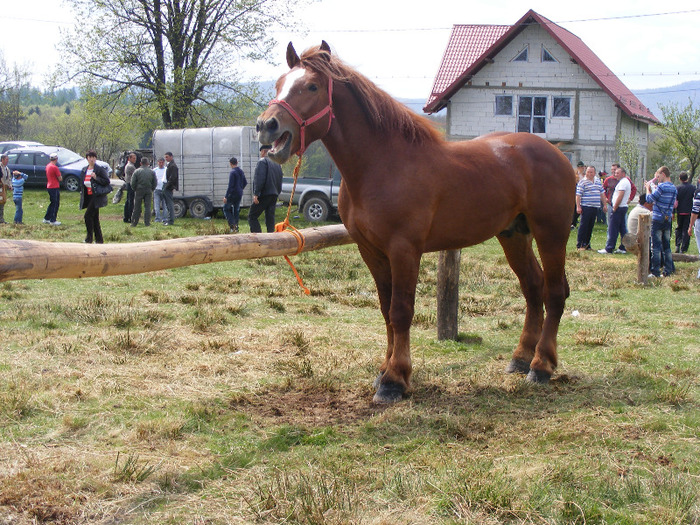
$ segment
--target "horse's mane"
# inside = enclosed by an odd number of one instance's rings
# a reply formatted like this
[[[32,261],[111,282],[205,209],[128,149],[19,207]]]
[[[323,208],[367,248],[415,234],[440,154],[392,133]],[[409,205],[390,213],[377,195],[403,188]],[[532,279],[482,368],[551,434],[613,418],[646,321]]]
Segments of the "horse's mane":
[[[330,55],[318,47],[305,50],[300,57],[302,67],[310,69],[345,84],[350,88],[364,112],[370,124],[375,130],[389,132],[394,131],[400,133],[407,141],[419,143],[440,140],[441,136],[429,120],[413,113],[405,106],[394,99],[362,74],[351,68],[334,55]]]

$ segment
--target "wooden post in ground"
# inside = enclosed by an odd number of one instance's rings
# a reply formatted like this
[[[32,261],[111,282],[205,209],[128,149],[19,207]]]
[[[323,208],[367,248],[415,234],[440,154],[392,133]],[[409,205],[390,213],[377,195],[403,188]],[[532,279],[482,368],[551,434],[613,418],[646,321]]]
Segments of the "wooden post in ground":
[[[456,340],[458,333],[459,278],[461,250],[458,249],[439,252],[438,270],[437,281],[438,279],[437,300],[437,324],[438,340]]]
[[[637,239],[639,250],[637,254],[638,260],[638,283],[647,284],[649,272],[650,231],[651,219],[651,215],[644,214],[639,216]]]

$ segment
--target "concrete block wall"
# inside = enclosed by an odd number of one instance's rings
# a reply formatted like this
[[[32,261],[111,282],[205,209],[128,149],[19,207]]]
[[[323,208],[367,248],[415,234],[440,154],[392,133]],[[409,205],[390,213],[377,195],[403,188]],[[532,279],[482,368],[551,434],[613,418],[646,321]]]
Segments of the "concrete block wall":
[[[531,26],[514,38],[494,59],[493,63],[486,65],[449,101],[447,119],[447,135],[450,140],[470,139],[493,131],[517,131],[518,95],[548,96],[546,132],[542,137],[553,142],[565,142],[561,148],[575,165],[579,160],[595,165],[598,171],[608,171],[611,163],[617,161],[616,138],[620,131],[638,136],[643,159],[640,165],[646,166],[646,153],[648,138],[648,126],[625,116],[593,78],[574,62],[565,50],[540,26]],[[571,118],[551,117],[553,96],[571,97]],[[495,116],[495,99],[497,95],[513,95],[513,114],[509,116]],[[527,45],[529,54],[527,63],[512,61]],[[558,62],[542,62],[541,55],[543,46]]]

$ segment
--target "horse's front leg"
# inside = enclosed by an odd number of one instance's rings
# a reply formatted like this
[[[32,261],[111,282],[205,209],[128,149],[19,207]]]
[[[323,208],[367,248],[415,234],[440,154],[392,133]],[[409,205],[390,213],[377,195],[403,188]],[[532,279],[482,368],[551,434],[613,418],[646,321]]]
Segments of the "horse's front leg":
[[[376,393],[373,399],[374,403],[385,404],[400,401],[410,386],[410,378],[412,371],[410,351],[410,329],[414,313],[415,293],[417,282],[420,260],[420,254],[412,255],[410,250],[402,250],[390,259],[392,280],[391,285],[391,298],[389,312],[389,323],[390,343],[393,347],[393,352],[387,354]]]
[[[390,323],[389,312],[391,304],[392,285],[391,272],[391,268],[388,258],[382,254],[371,248],[358,244],[360,253],[369,270],[374,278],[380,304],[380,309],[384,319],[387,335],[387,344],[384,361],[380,367],[380,372],[373,385],[375,389],[379,387],[379,383],[388,365],[393,353],[394,335]]]

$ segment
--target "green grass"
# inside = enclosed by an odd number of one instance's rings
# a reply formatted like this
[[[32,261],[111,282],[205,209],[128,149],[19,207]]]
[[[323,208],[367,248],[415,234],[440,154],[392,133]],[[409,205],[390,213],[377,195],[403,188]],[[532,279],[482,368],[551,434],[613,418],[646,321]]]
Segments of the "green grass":
[[[634,257],[577,252],[571,237],[567,265],[571,291],[559,333],[559,367],[550,385],[543,388],[502,372],[519,337],[524,315],[523,298],[496,240],[463,250],[458,341],[436,341],[435,319],[436,254],[427,254],[422,262],[412,334],[413,390],[406,400],[388,408],[371,405],[372,383],[385,349],[385,332],[373,283],[353,245],[299,255],[293,259],[312,295],[302,294],[285,260],[238,261],[103,279],[21,281],[0,283],[0,523],[92,523],[501,524],[692,524],[700,522],[700,420],[698,382],[700,355],[697,263],[679,263],[677,275],[643,287],[637,283]],[[40,224],[48,198],[44,191],[28,190],[24,227],[0,226],[4,238],[81,242],[85,232],[75,195],[63,194],[57,229]],[[102,213],[103,227],[114,243],[226,232],[225,220],[180,219],[173,228],[130,228],[121,222],[121,206],[111,205]],[[597,225],[592,246],[602,247],[605,231]]]

